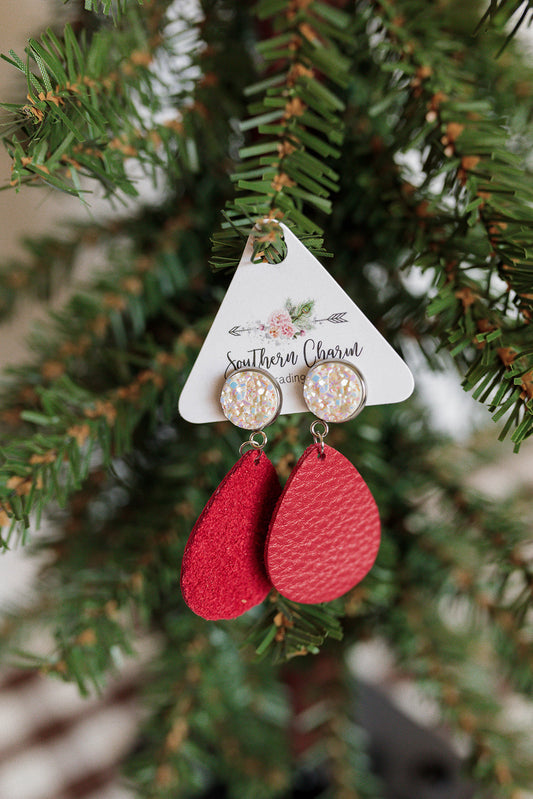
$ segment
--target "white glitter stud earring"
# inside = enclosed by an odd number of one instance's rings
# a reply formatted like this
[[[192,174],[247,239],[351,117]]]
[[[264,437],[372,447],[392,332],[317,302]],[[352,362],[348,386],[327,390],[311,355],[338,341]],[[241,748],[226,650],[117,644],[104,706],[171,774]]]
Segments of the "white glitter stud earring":
[[[261,451],[267,442],[263,429],[274,422],[281,410],[282,397],[279,385],[275,378],[266,371],[258,368],[247,368],[237,370],[230,374],[225,381],[221,391],[220,400],[223,412],[227,419],[237,426],[243,429],[253,431],[248,440],[241,445],[240,453],[248,446]],[[257,433],[261,434],[262,441],[256,441],[255,437]]]
[[[220,400],[223,412],[227,419],[240,428],[252,432],[239,449],[241,457],[224,478],[207,503],[192,531],[185,548],[181,573],[181,588],[185,603],[198,615],[209,620],[235,618],[264,600],[271,589],[271,584],[266,573],[263,554],[266,535],[272,513],[281,492],[281,487],[273,465],[263,451],[267,438],[263,428],[272,423],[278,416],[281,408],[282,394],[277,381],[263,369],[240,369],[229,375],[222,385]]]
[[[364,378],[360,371],[351,363],[341,360],[329,360],[318,362],[310,368],[305,378],[303,390],[304,400],[309,410],[322,422],[340,423],[353,419],[361,412],[365,405],[367,392]]]
[[[336,360],[320,361],[310,369],[305,379],[303,392],[306,405],[316,417],[310,427],[315,443],[307,448],[294,468],[272,515],[265,548],[265,560],[269,577],[274,587],[287,598],[300,603],[321,603],[340,597],[362,580],[374,563],[380,544],[380,524],[377,506],[368,487],[354,466],[341,453],[323,443],[330,423],[344,422],[354,418],[363,409],[366,399],[366,384],[361,372],[349,362]]]

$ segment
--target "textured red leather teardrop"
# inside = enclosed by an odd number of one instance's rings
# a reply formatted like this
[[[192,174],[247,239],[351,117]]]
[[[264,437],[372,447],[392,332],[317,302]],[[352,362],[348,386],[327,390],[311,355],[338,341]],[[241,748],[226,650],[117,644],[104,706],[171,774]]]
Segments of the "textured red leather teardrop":
[[[333,448],[325,445],[323,455],[319,456],[317,445],[311,445],[304,452],[292,472],[273,513],[265,548],[267,571],[274,587],[286,598],[303,603],[318,603],[332,600],[341,596],[363,579],[375,562],[380,542],[380,521],[376,503],[366,483],[350,461]]]
[[[271,588],[265,569],[263,553],[265,540],[271,515],[281,492],[281,487],[273,465],[265,454],[251,449],[242,456],[224,478],[207,503],[192,531],[185,548],[181,572],[181,588],[184,600],[193,612],[208,620],[235,618],[264,600]]]

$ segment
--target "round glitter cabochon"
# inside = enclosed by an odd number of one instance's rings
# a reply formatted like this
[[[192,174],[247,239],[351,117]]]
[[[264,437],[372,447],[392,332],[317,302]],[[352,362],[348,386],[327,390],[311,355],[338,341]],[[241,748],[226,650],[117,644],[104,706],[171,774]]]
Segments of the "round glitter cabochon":
[[[222,388],[220,399],[223,412],[227,419],[240,428],[257,431],[272,423],[278,417],[281,407],[281,391],[277,382],[270,374],[260,369],[242,369],[234,372],[227,378]]]
[[[336,360],[318,362],[308,372],[305,379],[303,391],[304,400],[308,408],[315,416],[324,421],[337,423],[346,421],[353,418],[363,409],[366,399],[366,385],[363,377],[356,367],[346,361]]]

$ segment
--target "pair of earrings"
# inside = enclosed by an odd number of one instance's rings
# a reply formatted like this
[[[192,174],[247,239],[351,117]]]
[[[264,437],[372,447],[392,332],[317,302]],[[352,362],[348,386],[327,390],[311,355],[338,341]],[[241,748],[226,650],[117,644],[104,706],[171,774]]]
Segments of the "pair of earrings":
[[[327,602],[343,595],[366,575],[375,561],[380,542],[380,522],[376,504],[365,482],[355,468],[341,453],[324,443],[329,423],[352,420],[363,408],[367,397],[364,378],[356,367],[344,360],[319,361],[306,374],[302,395],[308,408],[316,417],[310,428],[314,441],[304,452],[282,489],[273,465],[263,451],[268,439],[263,429],[277,419],[281,409],[282,395],[278,383],[269,373],[259,369],[243,369],[232,372],[223,385],[220,399],[224,415],[238,427],[252,431],[250,437],[240,447],[241,456],[209,500],[193,529],[185,549],[181,577],[181,587],[185,601],[196,614],[210,620],[235,618],[264,600],[273,586],[288,599],[303,603]]]

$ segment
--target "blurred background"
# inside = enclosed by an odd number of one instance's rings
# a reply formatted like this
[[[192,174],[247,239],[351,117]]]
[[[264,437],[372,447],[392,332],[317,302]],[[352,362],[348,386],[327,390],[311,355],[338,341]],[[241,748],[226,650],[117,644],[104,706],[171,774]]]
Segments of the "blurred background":
[[[6,669],[0,675],[0,799],[129,799],[134,795],[119,783],[118,763],[135,744],[137,724],[143,713],[138,694],[143,666],[158,642],[148,639],[140,643],[141,662],[123,661],[119,674],[102,694],[81,700],[76,686],[29,672]],[[473,790],[459,776],[459,761],[465,752],[463,743],[441,726],[438,710],[418,693],[416,686],[397,671],[392,657],[383,641],[371,641],[354,647],[349,660],[362,697],[357,714],[366,733],[374,766],[388,785],[387,799],[466,799]],[[533,487],[533,441],[523,447],[519,455],[513,455],[510,442],[494,443],[494,428],[486,411],[460,389],[456,375],[431,374],[413,353],[412,367],[416,373],[417,388],[431,412],[434,425],[459,440],[468,431],[468,448],[484,447],[488,463],[468,476],[470,485],[492,497],[502,498],[518,488]],[[107,207],[95,199],[87,210],[75,199],[44,188],[34,190],[23,187],[20,192],[0,191],[0,242],[3,259],[23,254],[21,242],[28,235],[60,230],[65,220],[109,213]],[[57,4],[45,0],[7,0],[0,5],[0,51],[22,51],[27,37],[43,29],[57,12]],[[0,614],[13,600],[31,601],[33,580],[39,568],[39,558],[28,558],[16,550],[0,557]],[[25,336],[47,311],[41,305],[24,300],[14,318],[1,326],[0,365],[16,364],[27,355]],[[527,730],[533,729],[533,706],[509,694],[507,703],[510,722]],[[0,61],[0,98],[10,101],[17,93],[10,67]],[[312,796],[320,775],[303,775],[300,796]],[[0,183],[9,178],[10,161],[2,149],[0,153]],[[51,307],[61,305],[71,288],[57,289]],[[81,262],[76,279],[82,281],[96,264]],[[523,48],[530,47],[528,33],[522,33]]]
[[[85,797],[108,799],[129,799],[132,793],[121,788],[117,781],[117,763],[133,744],[140,711],[137,700],[138,672],[125,664],[123,674],[101,698],[81,699],[77,686],[45,678],[33,671],[23,672],[6,669],[0,673],[0,799],[75,799]],[[0,192],[0,247],[4,260],[24,254],[22,242],[25,237],[60,230],[65,220],[101,212],[96,202],[88,212],[76,199],[49,190],[37,191],[23,187],[19,194],[12,190]],[[5,54],[11,49],[22,53],[28,38],[53,23],[59,5],[42,0],[25,0],[15,3],[10,1],[0,4],[0,51]],[[0,607],[18,599],[31,603],[33,581],[40,567],[39,559],[26,557],[23,552],[15,550],[0,558]],[[36,302],[24,300],[15,316],[1,326],[0,365],[16,364],[27,356],[26,336],[48,311]],[[13,80],[12,68],[0,60],[0,95],[3,101],[12,101],[20,91],[20,85]],[[3,148],[0,152],[0,182],[9,180],[11,162]],[[59,308],[69,291],[58,286],[51,306]],[[88,267],[80,269],[79,280],[88,272]]]

